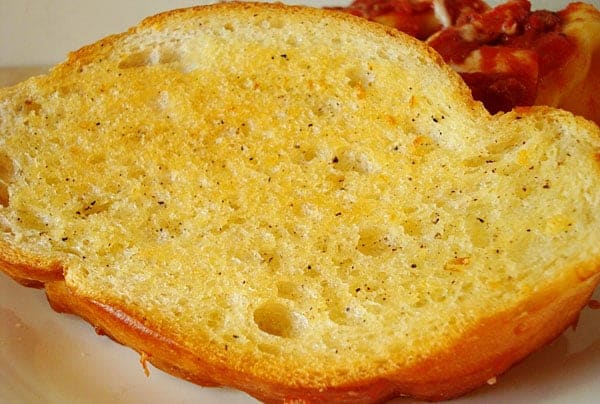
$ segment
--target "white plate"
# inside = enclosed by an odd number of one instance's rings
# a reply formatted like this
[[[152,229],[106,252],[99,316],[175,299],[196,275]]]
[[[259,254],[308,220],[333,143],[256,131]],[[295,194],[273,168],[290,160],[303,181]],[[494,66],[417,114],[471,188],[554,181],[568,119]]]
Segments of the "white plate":
[[[137,353],[96,334],[88,324],[73,316],[56,314],[48,306],[43,291],[24,288],[0,273],[0,403],[96,403],[119,402],[135,404],[208,402],[229,403],[251,403],[256,401],[243,393],[225,388],[203,388],[170,376],[150,366],[150,376],[146,378]],[[510,402],[583,403],[596,402],[600,396],[600,310],[585,308],[576,330],[569,329],[556,340],[499,378],[496,385],[482,388],[454,403],[503,403]],[[72,23],[74,2],[58,2],[25,0],[18,2],[1,2],[0,7],[0,25],[5,42],[0,42],[0,65],[8,64],[2,55],[9,55],[21,63],[48,64],[61,59],[63,53],[56,55],[56,49],[75,49],[82,44],[82,37],[110,26],[108,33],[123,29],[145,16],[161,9],[190,5],[191,1],[130,1],[127,8],[117,9],[122,0],[107,0],[103,2],[76,2],[77,24],[90,28],[81,35],[75,35],[68,27]],[[44,53],[33,45],[38,39],[41,43],[49,37],[53,40],[60,39],[60,44]],[[536,6],[559,10],[566,1],[537,1]],[[13,79],[24,71],[20,70],[0,71],[0,82]],[[21,37],[25,47],[17,50],[5,40],[9,37],[14,41]],[[28,15],[37,21],[27,23],[18,19]],[[100,15],[97,10],[100,3],[109,10]],[[325,4],[344,4],[344,1],[332,1]],[[600,288],[593,297],[600,301]],[[118,23],[109,18],[119,14]]]

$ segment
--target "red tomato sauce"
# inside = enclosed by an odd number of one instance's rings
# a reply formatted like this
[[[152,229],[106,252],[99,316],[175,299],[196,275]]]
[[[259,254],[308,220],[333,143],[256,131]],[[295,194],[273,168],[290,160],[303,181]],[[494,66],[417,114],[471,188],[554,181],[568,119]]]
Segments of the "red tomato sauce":
[[[466,17],[463,24],[442,30],[431,38],[428,43],[441,54],[445,61],[457,65],[462,64],[473,50],[479,49],[481,54],[481,62],[477,70],[460,74],[471,89],[475,99],[481,100],[490,112],[507,111],[517,106],[531,105],[535,102],[538,84],[543,77],[562,66],[573,56],[576,49],[571,39],[561,32],[561,18],[559,14],[544,10],[532,12],[530,3],[526,0],[514,0],[480,14],[474,13]],[[511,53],[519,50],[532,52],[533,56],[525,60],[511,56]],[[504,62],[503,66],[509,66],[511,69],[499,68],[499,62]]]
[[[572,40],[561,32],[564,15],[570,8],[557,13],[544,10],[532,11],[529,0],[511,0],[492,9],[483,0],[445,0],[441,3],[445,16],[443,21],[436,15],[432,0],[355,0],[350,6],[340,9],[355,15],[392,26],[419,39],[427,39],[428,44],[438,51],[445,61],[455,66],[472,91],[474,98],[482,101],[490,112],[507,111],[516,106],[534,105],[539,82],[550,73],[559,69],[575,54],[576,48]],[[475,50],[479,50],[481,58],[478,66],[461,69],[463,63]],[[511,55],[520,51],[532,53],[525,59]],[[451,23],[449,27],[442,26]]]
[[[391,26],[399,30],[419,39],[424,40],[432,34],[442,28],[441,24],[434,18],[434,10],[432,1],[426,0],[355,0],[350,6],[337,9],[369,20],[379,22],[385,25]]]

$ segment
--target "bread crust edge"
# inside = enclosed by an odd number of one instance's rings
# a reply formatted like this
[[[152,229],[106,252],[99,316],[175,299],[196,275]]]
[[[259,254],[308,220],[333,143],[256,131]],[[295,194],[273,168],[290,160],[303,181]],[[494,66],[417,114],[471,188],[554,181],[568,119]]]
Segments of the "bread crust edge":
[[[125,309],[96,301],[76,294],[62,281],[46,282],[45,289],[51,307],[58,312],[75,314],[90,323],[97,331],[138,352],[142,362],[147,361],[165,372],[203,386],[230,386],[243,391],[265,402],[319,402],[323,401],[348,402],[381,402],[393,397],[406,396],[422,400],[437,401],[458,397],[492,381],[533,352],[554,340],[570,326],[575,326],[581,311],[586,305],[600,282],[600,273],[587,277],[579,275],[582,271],[568,271],[566,278],[553,283],[550,287],[537,291],[515,308],[489,317],[481,321],[448,348],[394,374],[365,376],[363,380],[348,381],[323,388],[286,379],[285,375],[274,375],[273,379],[266,379],[240,369],[227,367],[224,359],[208,349],[204,352],[194,352],[175,337],[160,331],[157,325],[147,323]],[[594,263],[588,267],[598,268],[600,264]]]

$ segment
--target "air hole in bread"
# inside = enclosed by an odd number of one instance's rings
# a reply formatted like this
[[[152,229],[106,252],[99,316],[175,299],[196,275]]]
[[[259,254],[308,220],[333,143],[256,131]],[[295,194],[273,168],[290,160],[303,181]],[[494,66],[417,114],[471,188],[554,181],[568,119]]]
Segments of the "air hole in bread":
[[[149,64],[151,51],[149,50],[144,50],[144,51],[132,53],[128,55],[118,64],[118,68],[124,69],[135,68],[146,66]]]
[[[354,264],[352,259],[345,259],[338,264],[337,267],[336,273],[340,280],[344,282],[348,280],[351,272],[354,268]]]
[[[178,51],[167,46],[164,46],[159,48],[149,49],[143,51],[132,53],[124,58],[118,65],[119,68],[124,69],[136,68],[153,65],[162,64],[170,64],[178,62],[181,60],[181,56]]]
[[[318,277],[320,273],[320,271],[314,266],[316,265],[308,265],[304,270],[303,274],[308,278],[312,278],[314,279]],[[323,245],[315,247],[319,250],[322,250],[323,248],[327,249]]]
[[[426,298],[423,296],[419,296],[412,306],[415,308],[422,308],[426,306],[427,306],[428,302],[427,298]]]
[[[339,342],[337,337],[339,337],[334,333],[328,333],[323,335],[322,340],[323,344],[325,344],[325,346],[331,350],[336,351],[334,352],[339,353],[340,349],[340,342]],[[340,371],[336,373],[339,375],[344,374],[348,374],[348,371],[345,369],[340,369]]]
[[[107,203],[100,202],[96,200],[91,200],[91,201],[82,206],[77,212],[78,216],[85,218],[91,215],[101,213],[109,210],[112,204],[111,202],[105,202]]]
[[[483,202],[477,198],[477,199],[470,202],[468,209],[468,214],[464,218],[464,226],[465,232],[470,238],[475,247],[480,248],[487,247],[491,241],[492,237],[493,226],[490,222],[494,211],[489,202]]]
[[[272,251],[260,251],[259,254],[262,260],[269,268],[273,270],[277,270],[281,268],[281,259],[280,255]]]
[[[393,55],[390,50],[384,48],[378,50],[378,56],[386,60],[392,60],[393,56]]]
[[[286,40],[286,44],[287,44],[294,47],[299,45],[301,41],[298,37],[291,35],[293,36],[289,36]]]
[[[217,330],[221,328],[224,320],[221,312],[216,310],[215,310],[208,312],[205,316],[205,320],[207,327],[213,330]]]
[[[40,111],[41,109],[41,105],[33,100],[27,99],[22,102],[24,103],[18,105],[18,110],[24,114],[27,115],[32,112],[36,113]]]
[[[268,301],[259,306],[254,312],[254,321],[258,328],[264,332],[278,337],[289,338],[297,336],[301,333],[306,326],[306,320],[302,315],[291,310],[286,306],[280,303],[273,301]]]
[[[444,264],[444,269],[448,271],[457,272],[463,271],[469,269],[470,259],[468,256],[462,256],[460,257],[456,257],[449,260]]]
[[[181,60],[181,56],[177,50],[168,47],[164,47],[154,51],[158,53],[158,64],[167,64],[176,63]]]
[[[364,307],[368,313],[370,313],[376,315],[380,315],[384,313],[385,311],[384,307],[379,303],[372,301],[368,301],[364,303]]]
[[[555,235],[560,233],[565,232],[572,226],[573,219],[567,215],[560,214],[549,217],[546,221],[545,231],[549,234]]]
[[[339,325],[349,325],[353,323],[350,321],[350,317],[348,312],[350,308],[346,306],[335,306],[331,308],[328,313],[330,320]]]
[[[304,294],[303,289],[300,285],[290,281],[279,281],[277,284],[277,293],[278,297],[285,299],[296,301],[302,300]]]
[[[76,248],[68,246],[59,246],[55,248],[57,249],[55,250],[60,251],[66,254],[68,254],[76,256],[80,256],[80,253]],[[114,272],[114,268],[107,268],[103,270],[103,273],[107,275],[107,276],[111,276]]]
[[[169,92],[164,90],[159,92],[159,96],[157,101],[158,107],[161,110],[166,110],[169,106]]]
[[[99,153],[92,155],[87,162],[87,166],[93,167],[97,164],[102,164],[106,163],[107,158],[108,157],[100,153]]]
[[[435,144],[434,140],[427,136],[418,136],[413,139],[411,146],[411,152],[415,155],[421,157],[426,155],[435,149]]]
[[[313,114],[318,117],[335,116],[341,112],[342,108],[342,104],[340,100],[333,97],[331,97],[324,100],[318,104],[313,106],[312,109]]]
[[[338,173],[332,173],[327,177],[329,181],[329,185],[331,189],[339,190],[343,190],[345,185],[346,177],[342,172],[342,174]],[[341,212],[339,212],[335,214],[341,217]]]
[[[7,207],[9,204],[9,194],[8,187],[12,180],[14,173],[13,163],[11,159],[7,156],[3,154],[0,154],[0,205]]]
[[[350,87],[357,88],[363,91],[367,89],[374,82],[375,78],[373,73],[367,69],[362,67],[354,67],[346,70],[345,74],[348,80],[348,84]]]
[[[359,233],[359,239],[356,247],[358,251],[365,255],[372,256],[380,255],[387,251],[395,249],[393,240],[389,235],[385,233],[385,230],[375,227],[361,229]]]
[[[491,154],[499,154],[506,153],[517,147],[522,143],[519,133],[516,131],[510,134],[512,135],[504,138],[496,137],[492,143],[486,146],[486,150]]]
[[[225,23],[223,26],[223,28],[227,31],[232,32],[234,31],[234,27],[233,24],[229,23]]]
[[[332,159],[332,162],[337,169],[347,171],[354,171],[363,174],[368,174],[376,172],[379,168],[375,160],[368,154],[361,150],[345,149],[340,149]]]
[[[336,301],[330,305],[328,313],[330,320],[339,325],[345,326],[349,326],[358,323],[362,317],[363,310],[361,307],[354,305],[349,302]]]
[[[294,146],[293,161],[298,164],[303,164],[303,163],[312,161],[317,155],[316,151],[313,147],[296,144]]]
[[[507,163],[509,164],[501,164],[496,167],[495,168],[495,173],[501,175],[503,175],[509,177],[516,175],[517,171],[523,167],[518,164],[513,164]]]
[[[271,355],[278,355],[281,353],[281,349],[279,346],[271,344],[258,344],[258,349],[262,352]]]
[[[464,295],[468,295],[469,293],[473,292],[474,287],[473,282],[466,282],[462,284],[461,289],[464,293]]]
[[[313,160],[317,155],[316,149],[308,147],[303,149],[302,152],[303,159],[307,162],[309,162]]]
[[[237,211],[244,205],[240,203],[240,201],[233,199],[228,199],[224,202],[224,206],[228,206],[229,207],[232,214],[229,218],[228,223],[230,225],[239,225],[244,223],[244,218],[233,214],[233,212]],[[233,195],[232,194],[231,198],[237,198],[237,196]]]
[[[472,157],[462,161],[462,165],[466,167],[475,168],[482,166],[486,164],[486,160],[488,160],[488,157],[479,155],[480,156]]]
[[[12,234],[14,234],[12,230],[10,222],[7,219],[3,217],[1,218],[0,219],[0,232]]]
[[[342,44],[343,41],[341,37],[337,36],[334,36],[330,38],[331,43],[335,45],[339,45]]]
[[[412,237],[420,237],[423,233],[423,224],[417,219],[408,219],[403,221],[402,226],[406,234]]]
[[[518,184],[515,186],[515,190],[514,194],[521,199],[525,199],[530,196],[532,191],[532,187],[527,184]]]
[[[35,231],[46,231],[47,228],[45,220],[31,212],[25,211],[19,211],[17,214],[19,224],[25,228],[31,229]]]
[[[475,247],[479,248],[483,248],[488,246],[491,241],[491,235],[488,226],[485,222],[481,223],[482,218],[478,217],[475,217],[466,221],[466,229],[471,241]]]
[[[271,17],[267,18],[263,18],[257,19],[255,23],[257,26],[269,29],[269,28],[280,29],[284,27],[285,23],[284,19],[275,17]]]

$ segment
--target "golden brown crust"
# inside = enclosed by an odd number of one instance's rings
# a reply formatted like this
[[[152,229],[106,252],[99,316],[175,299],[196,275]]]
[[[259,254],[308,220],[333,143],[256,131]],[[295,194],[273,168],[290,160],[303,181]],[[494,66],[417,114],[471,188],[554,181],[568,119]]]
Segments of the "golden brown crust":
[[[29,286],[41,287],[41,283],[63,279],[64,277],[62,264],[56,261],[33,256],[17,250],[5,242],[0,241],[0,269],[20,283]]]
[[[510,311],[497,314],[482,321],[449,350],[438,354],[420,364],[411,372],[424,380],[413,393],[415,397],[427,399],[449,399],[467,392],[483,384],[488,380],[504,372],[527,355],[550,342],[576,321],[582,308],[586,305],[600,280],[600,275],[582,280],[577,277],[559,282],[546,290],[540,290],[520,306]],[[565,283],[572,287],[564,289]]]
[[[400,38],[406,45],[416,48],[434,60],[436,64],[450,75],[462,101],[470,104],[472,108],[478,110],[483,108],[481,103],[472,99],[470,90],[456,72],[449,67],[438,53],[421,41],[391,27],[348,14],[326,9],[308,9],[302,6],[285,5],[281,3],[270,3],[234,2],[222,2],[208,5],[170,10],[145,18],[137,26],[131,27],[128,31],[106,37],[95,43],[83,47],[76,51],[70,53],[67,61],[56,67],[57,71],[64,68],[81,68],[89,63],[101,60],[104,55],[109,53],[112,47],[118,40],[144,28],[154,28],[159,30],[167,23],[172,24],[175,17],[185,20],[191,19],[195,16],[218,14],[220,10],[227,11],[234,9],[242,11],[263,10],[268,9],[281,11],[287,14],[295,14],[299,15],[308,14],[309,19],[313,19],[316,13],[322,14],[322,18],[331,18],[337,20],[346,20],[369,30],[372,34],[380,36],[388,36]]]
[[[431,356],[412,367],[386,377],[317,391],[310,387],[282,385],[258,378],[225,366],[216,366],[214,360],[204,360],[204,356],[186,349],[183,342],[157,331],[154,325],[150,325],[128,313],[126,309],[113,307],[77,295],[71,292],[62,281],[46,283],[45,287],[50,304],[55,311],[72,313],[82,317],[96,328],[122,344],[133,348],[158,368],[176,376],[204,386],[228,385],[244,391],[266,402],[302,401],[311,402],[333,401],[338,402],[378,402],[401,394],[424,400],[443,400],[456,397],[475,389],[508,369],[529,354],[550,342],[576,321],[581,310],[588,302],[592,293],[600,282],[600,274],[589,277],[600,264],[593,263],[577,272],[583,275],[557,281],[552,287],[537,292],[519,306],[507,312],[502,312],[483,320],[466,334],[449,349]]]
[[[124,345],[131,347],[141,354],[144,353],[149,361],[168,372],[201,385],[208,386],[218,386],[210,375],[208,363],[193,354],[183,346],[167,335],[162,334],[144,323],[143,319],[138,319],[127,313],[126,309],[113,307],[79,296],[68,289],[64,281],[55,281],[45,284],[46,293],[51,306],[56,312],[76,314],[94,326],[98,333],[106,335]],[[193,373],[188,372],[193,368]]]

